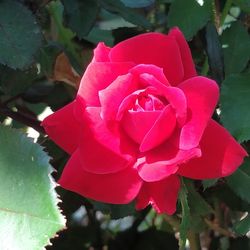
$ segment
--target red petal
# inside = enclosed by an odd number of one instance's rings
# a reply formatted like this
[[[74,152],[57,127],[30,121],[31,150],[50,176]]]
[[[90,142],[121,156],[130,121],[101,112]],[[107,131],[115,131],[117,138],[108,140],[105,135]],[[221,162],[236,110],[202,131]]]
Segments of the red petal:
[[[159,145],[169,138],[172,134],[175,128],[176,123],[176,119],[175,114],[173,110],[170,105],[167,105],[160,115],[148,132],[143,139],[140,146],[140,151],[143,152],[147,151]]]
[[[217,85],[214,81],[204,77],[194,77],[182,83],[178,87],[182,89],[186,97],[187,101],[187,106],[189,110],[189,119],[182,129],[180,137],[180,149],[186,150],[192,148],[197,147],[199,143],[203,133],[213,113],[217,103],[219,96],[219,90]]]
[[[142,74],[147,74],[152,76],[162,83],[163,84],[167,86],[169,86],[169,83],[164,74],[163,69],[158,67],[154,65],[148,64],[139,64],[130,70],[131,73],[139,77]]]
[[[127,111],[129,112],[125,113],[121,122],[122,126],[126,132],[133,140],[139,144],[141,143],[144,137],[149,131],[150,130],[161,113],[161,111],[153,111],[155,112],[149,111],[140,111],[142,112],[134,111]]]
[[[94,107],[87,107],[83,118],[82,119],[83,127],[79,143],[80,157],[82,164],[82,168],[86,171],[93,173],[100,174],[114,173],[120,171],[135,162],[135,155],[137,151],[136,147],[131,142],[122,132],[115,127],[113,130],[109,129],[105,123],[100,116],[100,108]]]
[[[180,183],[179,179],[176,175],[172,175],[167,178],[163,180],[158,182],[148,183],[144,182],[139,194],[138,195],[136,201],[136,208],[138,209],[142,209],[146,207],[147,205],[151,204],[155,210],[159,213],[166,213],[170,215],[172,215],[176,210],[176,204],[180,187]]]
[[[81,81],[80,86],[78,91],[78,95],[82,97],[85,101],[87,106],[100,106],[99,95],[98,97],[98,92],[103,89],[110,85],[118,76],[125,74],[135,65],[129,62],[125,63],[94,62],[87,67],[87,68]]]
[[[107,46],[102,42],[100,42],[94,50],[94,56],[92,62],[108,62],[110,61],[109,57],[109,53],[111,50],[111,48]]]
[[[130,72],[127,74],[119,77],[105,89],[101,91],[99,91],[99,98],[101,103],[102,111],[102,116],[104,120],[115,120],[120,105],[126,96],[130,95],[131,94],[138,89],[138,85],[133,76]]]
[[[159,181],[175,173],[179,169],[179,165],[193,158],[201,156],[201,152],[199,148],[196,148],[184,151],[185,150],[179,150],[172,145],[167,141],[167,142],[155,149],[145,153],[145,156],[139,159],[137,164],[138,166],[138,172],[141,177],[144,181],[151,182]]]
[[[210,120],[201,140],[200,146],[202,153],[202,157],[200,158],[194,159],[185,164],[179,169],[178,174],[182,175],[189,178],[198,179],[220,178],[232,174],[242,163],[244,157],[248,155],[245,150],[235,140],[229,133],[227,130],[214,121]]]
[[[163,84],[152,75],[145,73],[144,73],[140,75],[141,80],[146,84],[149,86],[153,86],[159,93],[159,94],[164,96],[175,110],[176,110],[177,119],[180,125],[183,125],[186,119],[187,111],[187,105],[186,98],[182,90],[176,87],[170,87],[166,86]]]
[[[130,167],[127,168],[122,171],[112,174],[97,174],[89,173],[83,170],[81,166],[80,154],[78,149],[72,156],[68,162],[58,183],[64,188],[80,194],[85,197],[100,201],[102,202],[118,204],[124,204],[128,203],[134,199],[137,195],[140,189],[142,182],[134,168]],[[97,154],[96,157],[100,157]]]
[[[110,56],[111,61],[116,62],[131,61],[137,64],[152,64],[164,69],[163,70],[168,80],[172,85],[176,85],[182,81],[184,75],[180,52],[178,45],[175,39],[171,36],[164,35],[159,33],[146,33],[126,40],[118,44],[113,48],[111,49]]]
[[[81,128],[79,123],[78,122],[75,118],[74,113],[75,102],[72,102],[61,109],[57,111],[43,120],[42,125],[44,128],[46,132],[52,140],[70,154],[72,154],[76,149],[79,143],[79,137]]]
[[[171,30],[169,34],[170,36],[174,36],[179,46],[183,66],[184,70],[184,80],[188,79],[197,75],[194,63],[192,57],[190,49],[187,42],[186,42],[185,38],[180,30],[177,27],[172,29]]]

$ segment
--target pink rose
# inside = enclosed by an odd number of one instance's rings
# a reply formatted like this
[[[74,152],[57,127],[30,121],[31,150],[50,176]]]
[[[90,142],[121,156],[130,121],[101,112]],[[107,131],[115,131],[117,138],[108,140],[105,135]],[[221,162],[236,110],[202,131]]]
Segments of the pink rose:
[[[229,175],[236,170],[247,154],[244,150],[225,129],[211,118],[216,106],[219,95],[218,85],[212,80],[205,77],[197,76],[188,45],[179,29],[174,27],[168,35],[157,33],[146,33],[121,42],[112,48],[107,47],[100,42],[94,52],[94,57],[83,77],[75,100],[63,108],[46,118],[42,124],[50,137],[54,141],[71,155],[59,182],[64,188],[78,193],[86,197],[107,203],[124,204],[136,199],[136,209],[141,209],[151,204],[157,212],[171,214],[175,212],[178,193],[180,186],[179,175],[194,179],[218,178]]]

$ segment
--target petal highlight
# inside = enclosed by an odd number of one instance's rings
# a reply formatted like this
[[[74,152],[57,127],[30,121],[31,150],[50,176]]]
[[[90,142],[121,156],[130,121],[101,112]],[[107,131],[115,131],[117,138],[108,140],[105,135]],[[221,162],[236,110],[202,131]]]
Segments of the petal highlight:
[[[135,65],[130,62],[125,63],[121,62],[122,63],[99,62],[94,62],[89,64],[81,80],[77,95],[81,96],[85,101],[87,106],[100,106],[99,95],[98,97],[98,92],[103,89],[110,85],[117,77],[125,74]]]
[[[187,42],[186,41],[184,36],[180,30],[178,30],[180,29],[176,27],[170,30],[169,35],[174,37],[176,40],[179,46],[184,72],[184,76],[183,80],[196,76],[197,74],[190,49]]]
[[[219,90],[218,85],[214,81],[204,77],[194,77],[184,82],[178,86],[184,93],[186,97],[187,102],[188,114],[188,119],[186,123],[182,128],[180,136],[180,149],[187,150],[198,146],[203,133],[213,113],[217,103],[219,96]]]
[[[220,178],[231,174],[242,164],[243,160],[247,155],[246,151],[242,147],[229,133],[228,131],[216,122],[212,120],[210,120],[202,138],[200,144],[202,155],[200,158],[195,159],[191,160],[187,163],[182,165],[178,171],[178,174],[189,178],[196,179],[201,179]]]

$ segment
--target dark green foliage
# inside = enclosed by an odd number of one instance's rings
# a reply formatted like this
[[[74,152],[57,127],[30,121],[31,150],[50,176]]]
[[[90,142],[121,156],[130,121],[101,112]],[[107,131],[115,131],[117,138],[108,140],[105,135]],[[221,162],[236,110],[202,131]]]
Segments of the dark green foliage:
[[[183,179],[176,212],[173,216],[157,215],[150,206],[141,211],[136,211],[134,201],[124,205],[105,204],[87,199],[59,187],[55,188],[62,201],[59,205],[67,220],[67,229],[57,233],[59,237],[53,238],[56,232],[63,228],[64,221],[57,204],[53,181],[48,177],[52,170],[48,160],[56,170],[52,174],[57,182],[69,157],[66,153],[45,136],[40,124],[44,110],[56,111],[73,100],[76,95],[80,78],[91,60],[94,48],[101,41],[111,47],[124,40],[145,32],[154,31],[165,33],[174,26],[179,26],[189,43],[198,72],[217,81],[221,88],[221,95],[217,113],[213,116],[225,126],[239,142],[243,142],[248,153],[250,148],[250,73],[249,61],[250,55],[249,22],[250,0],[197,1],[192,0],[57,0],[0,0],[0,123],[0,163],[0,250],[39,250],[45,247],[49,250],[102,250],[136,250],[187,249],[188,242],[192,249],[200,249],[194,246],[199,243],[199,235],[202,235],[201,242],[208,250],[249,250],[250,240],[245,236],[250,229],[250,161],[246,160],[242,166],[232,175],[223,179],[199,180]],[[11,126],[30,133],[31,127],[40,133],[35,144],[22,133],[8,127]],[[52,246],[46,246],[50,237]],[[233,233],[236,238],[230,237]]]
[[[31,12],[24,6],[16,1],[1,0],[0,5],[0,63],[7,65],[12,68],[16,69],[17,68],[22,69],[30,65],[32,62],[35,54],[41,45],[42,39],[42,35],[41,30],[37,23],[35,18]]]

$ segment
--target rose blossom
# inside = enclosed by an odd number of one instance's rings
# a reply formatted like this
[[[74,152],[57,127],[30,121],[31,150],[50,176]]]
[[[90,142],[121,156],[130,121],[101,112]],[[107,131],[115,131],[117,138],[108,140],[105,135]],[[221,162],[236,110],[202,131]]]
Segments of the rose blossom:
[[[225,129],[211,118],[217,103],[219,95],[219,90],[217,84],[209,78],[197,76],[188,45],[179,29],[174,27],[168,35],[157,33],[146,33],[121,42],[111,49],[100,42],[94,52],[94,56],[83,77],[75,100],[69,104],[45,119],[42,124],[50,137],[54,141],[71,155],[59,181],[61,186],[89,198],[108,203],[123,204],[136,199],[136,209],[141,209],[150,204],[155,208],[157,212],[171,214],[175,212],[178,193],[180,186],[179,175],[194,179],[218,178],[229,175],[237,169],[247,154],[244,150]]]

